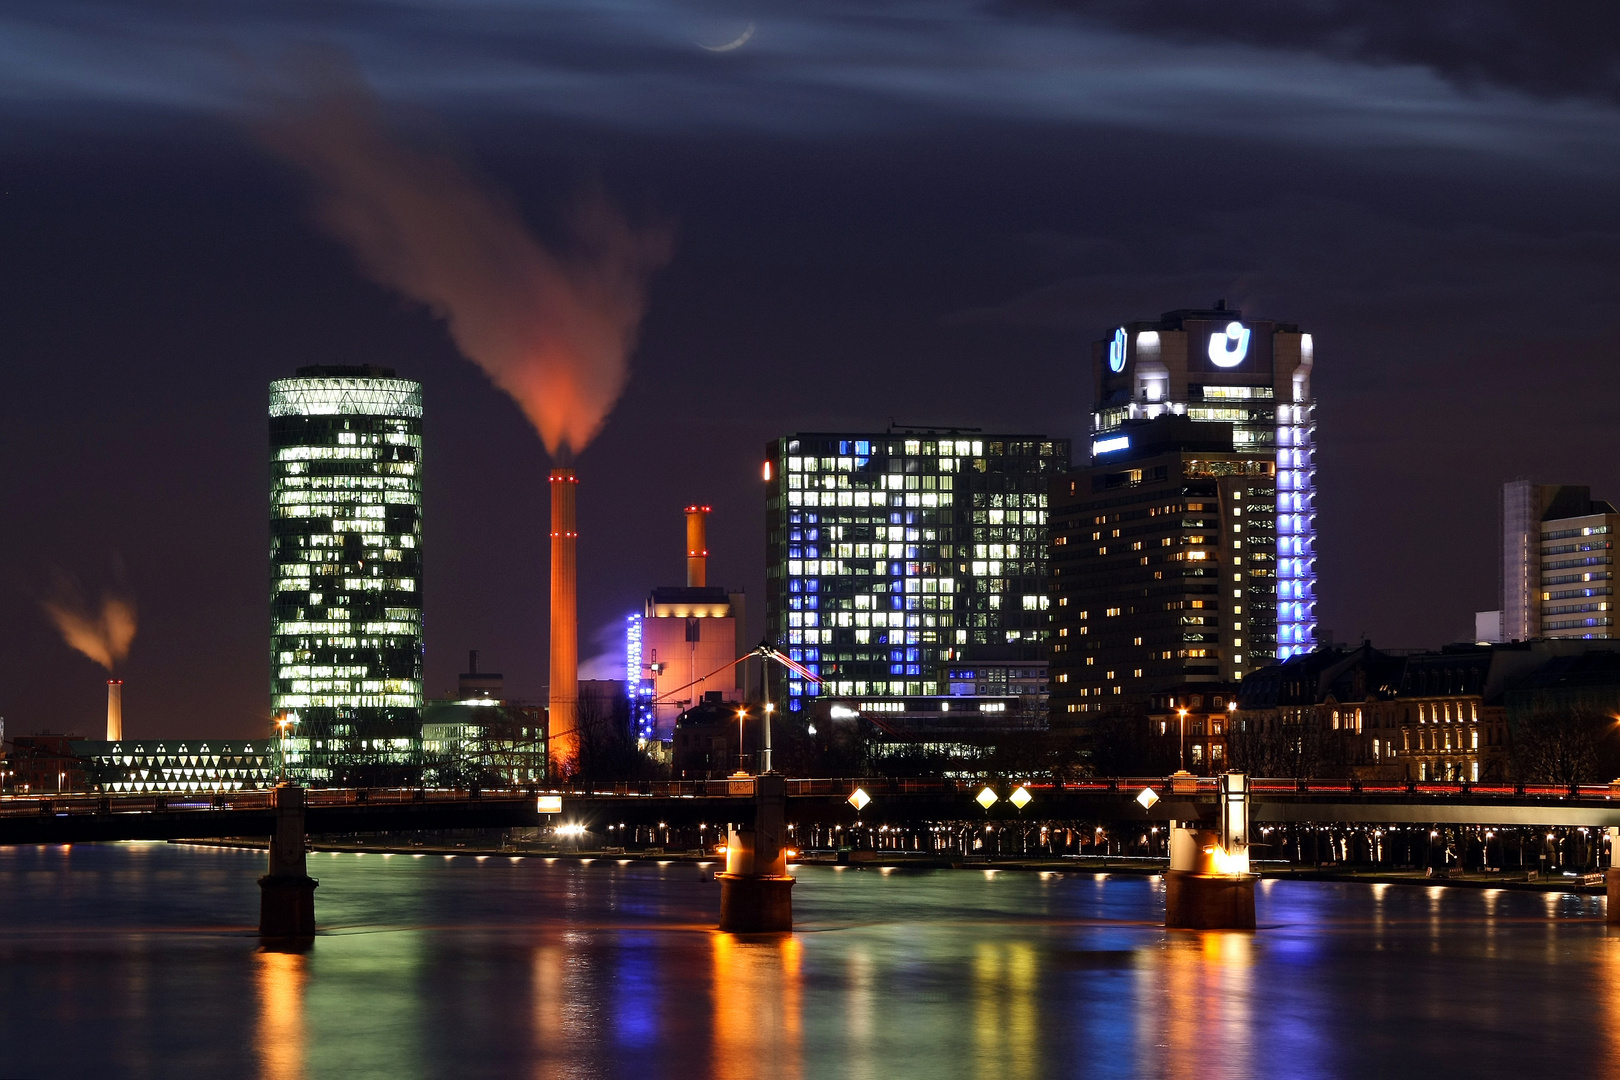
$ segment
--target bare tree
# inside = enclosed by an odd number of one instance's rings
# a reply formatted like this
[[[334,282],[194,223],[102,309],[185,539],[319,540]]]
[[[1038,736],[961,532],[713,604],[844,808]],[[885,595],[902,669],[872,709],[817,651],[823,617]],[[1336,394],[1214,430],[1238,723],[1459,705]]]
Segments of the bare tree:
[[[1552,708],[1533,711],[1518,724],[1513,741],[1513,757],[1517,778],[1523,782],[1565,785],[1601,782],[1614,778],[1620,768],[1620,741],[1616,737],[1613,718],[1593,708],[1577,706],[1563,709]]]

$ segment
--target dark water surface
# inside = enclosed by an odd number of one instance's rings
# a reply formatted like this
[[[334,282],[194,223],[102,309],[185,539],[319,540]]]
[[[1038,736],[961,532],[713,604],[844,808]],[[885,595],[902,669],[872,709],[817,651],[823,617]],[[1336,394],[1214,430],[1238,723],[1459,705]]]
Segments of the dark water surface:
[[[1158,883],[1138,877],[959,871],[898,872],[800,867],[795,895],[800,932],[780,939],[738,939],[710,929],[719,905],[711,867],[371,854],[311,855],[322,934],[306,956],[261,951],[253,933],[263,853],[136,844],[0,850],[0,1077],[636,1077],[874,1077],[1279,1077],[1620,1075],[1620,939],[1605,929],[1601,899],[1495,891],[1268,882],[1261,885],[1257,934],[1165,932]]]

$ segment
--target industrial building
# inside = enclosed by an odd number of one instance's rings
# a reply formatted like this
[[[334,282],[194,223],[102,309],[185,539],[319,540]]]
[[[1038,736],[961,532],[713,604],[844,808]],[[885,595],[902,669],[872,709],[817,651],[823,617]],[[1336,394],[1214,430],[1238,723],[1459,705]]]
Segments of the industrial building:
[[[1591,499],[1589,486],[1545,485],[1520,480],[1506,483],[1501,496],[1502,556],[1501,607],[1496,611],[1475,613],[1475,638],[1482,642],[1525,641],[1538,638],[1614,638],[1614,537],[1620,525],[1620,514],[1610,502]]]
[[[1070,467],[1070,443],[1041,434],[986,434],[973,430],[895,427],[878,433],[798,433],[778,439],[767,446],[767,638],[822,682],[773,671],[772,697],[784,701],[788,716],[800,715],[816,698],[838,699],[865,713],[952,695],[952,686],[976,685],[980,668],[1040,672],[1031,682],[1043,693],[1049,633],[1047,499],[1051,482]],[[952,670],[975,675],[952,678]]]
[[[708,584],[707,520],[712,508],[696,505],[686,507],[685,586],[653,588],[642,613],[627,618],[627,694],[636,717],[636,735],[646,742],[671,742],[679,714],[718,693],[720,701],[746,698],[749,664],[731,664],[750,649],[746,637],[746,593]]]
[[[1094,401],[1089,464],[1054,481],[1051,494],[1053,633],[1051,660],[1051,708],[1054,726],[1085,728],[1089,715],[1237,680],[1276,659],[1310,652],[1316,645],[1314,403],[1309,386],[1314,357],[1312,337],[1293,325],[1244,317],[1219,303],[1211,309],[1184,309],[1120,327],[1093,347]]]
[[[419,383],[397,378],[391,369],[367,366],[310,366],[270,385],[269,416],[271,471],[271,709],[287,732],[289,774],[304,783],[335,786],[413,783],[420,778],[423,689],[422,534],[422,389]]]

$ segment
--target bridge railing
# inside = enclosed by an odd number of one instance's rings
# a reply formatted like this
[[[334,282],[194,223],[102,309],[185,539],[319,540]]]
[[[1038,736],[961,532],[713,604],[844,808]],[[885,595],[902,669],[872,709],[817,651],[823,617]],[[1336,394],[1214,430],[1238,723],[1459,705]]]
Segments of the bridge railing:
[[[1545,799],[1620,800],[1620,783],[1566,785],[1261,777],[1251,779],[1251,794],[1261,797],[1336,796],[1344,797],[1417,796],[1438,800]],[[229,792],[59,793],[0,796],[0,817],[202,811],[264,811],[272,807],[270,790]],[[848,798],[858,787],[874,800],[887,796],[937,796],[971,799],[987,785],[985,780],[865,777],[789,778],[786,794],[799,798]],[[306,804],[312,808],[420,803],[446,804],[530,800],[538,793],[527,790],[466,790],[423,788],[309,789]],[[566,798],[734,798],[752,795],[752,779],[633,781],[581,786],[560,792]],[[1021,783],[1033,792],[1115,792],[1129,795],[1151,787],[1158,795],[1214,794],[1216,777],[1118,777]],[[1019,781],[1002,780],[989,783],[1003,799]]]

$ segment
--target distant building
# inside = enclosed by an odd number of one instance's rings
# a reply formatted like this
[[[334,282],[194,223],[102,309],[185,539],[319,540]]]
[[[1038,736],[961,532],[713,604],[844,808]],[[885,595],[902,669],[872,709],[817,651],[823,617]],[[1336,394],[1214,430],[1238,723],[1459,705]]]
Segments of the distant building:
[[[1514,777],[1514,733],[1526,715],[1581,707],[1602,713],[1620,707],[1620,657],[1589,642],[1542,640],[1501,644],[1458,644],[1431,652],[1388,652],[1371,648],[1324,648],[1257,671],[1244,679],[1227,730],[1230,766],[1261,775],[1347,777],[1401,781],[1506,782]]]
[[[426,702],[422,709],[422,764],[424,785],[448,788],[526,789],[542,785],[547,779],[547,738],[546,709],[543,705],[506,700],[502,674],[478,671],[478,651],[469,651],[468,670],[459,675],[456,697]]]
[[[1158,740],[1160,752],[1154,756],[1159,760],[1175,760],[1179,767],[1196,774],[1209,775],[1225,771],[1230,765],[1228,746],[1238,700],[1237,685],[1229,683],[1195,683],[1151,697],[1147,712],[1150,737]]]
[[[898,427],[875,433],[798,433],[767,446],[767,638],[823,680],[818,683],[773,670],[773,698],[785,701],[787,716],[800,719],[817,698],[836,699],[868,712],[868,703],[951,697],[952,672],[992,667],[1042,672],[1031,681],[1043,684],[1049,638],[1047,498],[1050,482],[1069,467],[1069,442],[1037,434],[1001,434]]]
[[[1539,485],[1523,480],[1504,484],[1502,502],[1502,601],[1500,634],[1494,640],[1523,641],[1538,638],[1614,638],[1614,537],[1620,526],[1620,515],[1609,502],[1591,499],[1589,487],[1574,485]]]
[[[1183,688],[1234,683],[1260,667],[1316,647],[1314,403],[1309,382],[1315,358],[1312,337],[1290,324],[1250,319],[1219,304],[1214,309],[1172,311],[1155,320],[1127,324],[1093,347],[1095,398],[1089,464],[1054,481],[1051,504],[1053,593],[1052,710],[1054,725],[1085,728],[1091,715],[1168,698]]]
[[[422,549],[422,387],[386,369],[368,366],[310,366],[270,385],[271,523],[271,705],[274,716],[290,724],[288,767],[294,777],[314,785],[414,784],[420,778],[423,692]]]
[[[737,713],[739,707],[736,702],[727,702],[720,691],[710,691],[699,701],[682,712],[672,728],[672,772],[675,779],[719,779],[747,766]]]
[[[730,666],[743,652],[746,627],[746,595],[707,583],[706,524],[710,506],[687,506],[686,585],[653,589],[642,613],[627,620],[627,698],[635,715],[635,736],[643,740],[668,742],[672,737],[677,715],[715,692],[732,699],[747,695],[747,663]]]
[[[1483,644],[1499,643],[1505,640],[1503,632],[1503,612],[1499,609],[1490,611],[1476,612],[1474,616],[1474,634],[1473,639],[1476,643]]]
[[[85,790],[84,761],[74,753],[73,744],[83,737],[74,734],[39,733],[32,735],[18,735],[11,741],[5,763],[4,786],[6,791],[16,793],[68,792]]]

